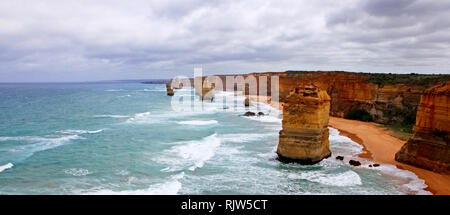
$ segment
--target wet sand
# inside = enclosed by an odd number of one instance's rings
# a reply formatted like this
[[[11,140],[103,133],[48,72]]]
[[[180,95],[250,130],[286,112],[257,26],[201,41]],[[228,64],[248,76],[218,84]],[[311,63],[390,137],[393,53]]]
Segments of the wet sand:
[[[450,195],[450,175],[441,174],[395,161],[395,153],[398,152],[405,142],[397,138],[393,137],[389,131],[380,127],[373,123],[364,122],[333,117],[330,117],[329,125],[334,128],[338,129],[343,135],[350,138],[364,147],[363,151],[360,156],[364,158],[368,158],[377,163],[385,163],[395,165],[399,168],[410,171],[416,174],[419,178],[423,179],[428,186],[427,190],[438,195]]]

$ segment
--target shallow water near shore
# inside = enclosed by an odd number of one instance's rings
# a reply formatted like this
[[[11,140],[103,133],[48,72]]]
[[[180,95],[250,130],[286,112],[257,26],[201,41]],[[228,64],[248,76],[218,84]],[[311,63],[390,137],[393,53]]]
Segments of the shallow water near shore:
[[[254,103],[247,110],[243,105],[243,98],[238,98],[236,108],[232,102],[220,106],[206,102],[203,111],[186,110],[178,112],[171,109],[171,97],[166,96],[165,85],[147,85],[136,83],[103,83],[99,84],[0,84],[0,194],[427,194],[424,183],[412,173],[387,164],[377,168],[369,168],[370,161],[357,157],[363,148],[348,138],[340,135],[337,130],[330,128],[330,145],[333,156],[315,165],[307,166],[280,163],[276,158],[275,150],[278,142],[278,133],[281,128],[281,113],[267,105]],[[241,117],[248,110],[265,112],[265,117]],[[350,158],[358,159],[363,163],[362,167],[352,167],[347,164]],[[188,88],[175,92],[196,98],[196,104],[201,104]],[[218,93],[229,101],[231,93]],[[333,158],[338,155],[345,156],[344,162]]]

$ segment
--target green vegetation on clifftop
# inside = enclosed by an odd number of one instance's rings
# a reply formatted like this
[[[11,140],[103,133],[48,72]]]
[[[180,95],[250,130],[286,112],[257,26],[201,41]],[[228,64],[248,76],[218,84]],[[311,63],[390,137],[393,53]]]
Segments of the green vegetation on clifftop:
[[[412,73],[410,74],[396,74],[386,73],[388,74],[380,73],[367,73],[369,82],[383,86],[386,85],[403,84],[423,86],[431,86],[448,81],[450,81],[450,75],[438,74],[439,75],[421,74]]]

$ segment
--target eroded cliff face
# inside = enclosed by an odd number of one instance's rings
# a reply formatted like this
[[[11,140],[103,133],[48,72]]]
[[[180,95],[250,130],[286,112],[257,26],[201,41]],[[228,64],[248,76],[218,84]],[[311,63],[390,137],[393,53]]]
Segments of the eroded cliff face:
[[[352,110],[363,109],[371,114],[375,122],[386,124],[390,124],[399,122],[414,123],[415,116],[421,95],[426,89],[436,84],[445,82],[450,76],[437,76],[391,75],[343,72],[305,72],[289,71],[285,73],[280,73],[280,100],[284,101],[289,91],[299,85],[309,83],[313,83],[322,89],[327,91],[331,98],[331,116],[343,117]],[[388,78],[399,79],[399,81],[395,81]]]
[[[432,88],[424,92],[418,109],[414,131],[414,135],[401,149],[396,155],[396,160],[405,163],[440,172],[450,172],[450,82]]]
[[[305,85],[294,89],[287,97],[283,112],[282,130],[280,131],[279,142],[277,153],[281,161],[292,161],[304,164],[314,164],[331,155],[329,147],[329,136],[328,127],[330,104],[330,98],[325,91],[311,85]]]

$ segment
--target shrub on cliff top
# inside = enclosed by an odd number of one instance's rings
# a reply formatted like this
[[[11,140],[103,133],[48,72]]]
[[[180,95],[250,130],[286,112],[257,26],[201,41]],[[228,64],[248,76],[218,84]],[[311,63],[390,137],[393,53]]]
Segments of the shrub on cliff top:
[[[370,113],[363,109],[355,109],[357,110],[353,110],[345,114],[344,118],[354,120],[364,121],[367,122],[371,122],[373,121],[373,117],[370,114]]]
[[[436,85],[440,83],[445,83],[446,81],[450,81],[450,75],[438,74],[439,75],[425,74],[418,74],[414,73],[408,74],[394,74],[390,73],[386,74],[382,73],[368,73],[368,81],[376,84],[381,86],[393,84],[405,84],[412,85],[427,86],[431,86]]]

